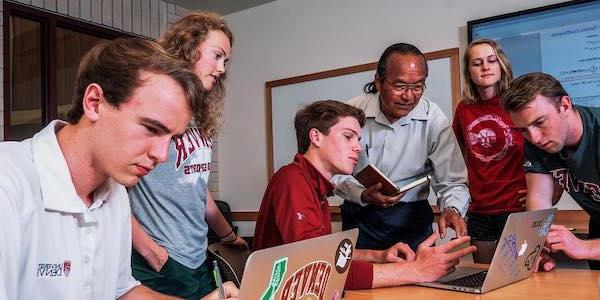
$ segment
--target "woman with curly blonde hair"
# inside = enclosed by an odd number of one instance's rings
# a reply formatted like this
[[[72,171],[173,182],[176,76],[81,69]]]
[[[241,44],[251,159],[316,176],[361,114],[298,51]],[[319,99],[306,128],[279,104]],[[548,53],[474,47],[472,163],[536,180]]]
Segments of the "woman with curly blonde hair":
[[[202,117],[196,115],[183,135],[172,140],[167,151],[168,160],[143,177],[129,192],[132,210],[132,237],[133,247],[132,260],[133,276],[144,284],[159,292],[188,299],[193,298],[197,299],[209,293],[214,287],[206,258],[208,228],[214,229],[223,242],[242,247],[247,247],[246,242],[237,236],[218,209],[207,187],[211,166],[212,141],[221,126],[223,100],[225,92],[224,84],[226,65],[229,59],[233,39],[232,34],[223,18],[212,12],[194,12],[175,23],[159,40],[160,44],[172,55],[188,63],[202,83],[205,91],[205,98],[202,105]],[[161,128],[148,128],[151,135]]]
[[[195,72],[201,80],[205,90],[206,96],[204,113],[208,116],[196,121],[197,125],[204,137],[212,138],[217,134],[221,124],[223,100],[225,93],[225,67],[229,59],[229,51],[227,52],[211,49],[211,42],[218,42],[225,42],[225,37],[229,42],[229,50],[233,42],[233,36],[223,18],[216,13],[208,12],[194,12],[172,25],[168,31],[159,39],[159,43],[172,55],[191,64]],[[211,69],[210,63],[222,63],[221,69]]]
[[[480,39],[470,43],[465,52],[463,64],[463,72],[465,79],[465,87],[463,91],[463,100],[455,110],[453,128],[462,150],[468,171],[469,189],[472,201],[467,214],[467,222],[468,232],[477,248],[474,258],[476,262],[489,263],[508,216],[510,213],[524,210],[524,204],[526,193],[525,174],[522,165],[524,161],[523,138],[521,134],[511,129],[513,125],[509,114],[500,108],[501,95],[509,86],[513,78],[511,67],[499,44],[490,39]]]

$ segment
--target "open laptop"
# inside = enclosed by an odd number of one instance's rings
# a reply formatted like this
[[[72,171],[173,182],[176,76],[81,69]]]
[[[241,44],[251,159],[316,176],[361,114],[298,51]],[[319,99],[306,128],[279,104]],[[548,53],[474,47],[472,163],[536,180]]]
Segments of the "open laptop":
[[[474,293],[484,293],[529,277],[532,272],[538,256],[542,250],[546,236],[549,230],[555,215],[556,208],[543,210],[522,212],[509,215],[490,265],[488,269],[482,269],[459,267],[453,272],[441,278],[437,282],[421,283],[416,285]]]
[[[239,293],[239,299],[333,299],[341,298],[358,234],[358,228],[328,235],[265,249],[253,252],[247,259]]]

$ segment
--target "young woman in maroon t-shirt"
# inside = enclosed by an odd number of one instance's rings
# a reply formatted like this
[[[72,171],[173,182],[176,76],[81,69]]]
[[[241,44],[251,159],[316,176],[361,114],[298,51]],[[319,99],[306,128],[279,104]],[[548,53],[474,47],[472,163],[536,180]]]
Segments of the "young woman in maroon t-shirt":
[[[511,129],[512,123],[509,114],[500,108],[500,96],[508,87],[513,78],[511,67],[500,46],[495,41],[484,39],[471,42],[465,52],[463,64],[466,85],[463,91],[463,100],[458,105],[454,115],[453,128],[461,147],[468,171],[469,187],[472,199],[467,216],[468,233],[472,238],[472,243],[479,249],[474,255],[475,262],[489,262],[502,231],[507,218],[510,213],[524,210],[526,187],[523,165],[524,161],[523,138],[521,134]]]

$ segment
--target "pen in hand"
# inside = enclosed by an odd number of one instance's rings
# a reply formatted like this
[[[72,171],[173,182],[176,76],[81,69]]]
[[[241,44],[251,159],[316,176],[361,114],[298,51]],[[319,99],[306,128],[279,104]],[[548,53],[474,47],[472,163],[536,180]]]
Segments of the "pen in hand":
[[[215,282],[216,285],[219,290],[219,299],[225,299],[225,297],[222,283],[222,279],[218,265],[216,260],[214,260],[213,263],[213,274]]]

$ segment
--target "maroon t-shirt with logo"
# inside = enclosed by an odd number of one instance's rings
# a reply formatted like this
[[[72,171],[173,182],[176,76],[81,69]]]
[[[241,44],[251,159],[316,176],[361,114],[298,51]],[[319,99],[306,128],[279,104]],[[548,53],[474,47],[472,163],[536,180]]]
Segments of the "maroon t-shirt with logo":
[[[511,129],[513,124],[508,113],[502,110],[499,104],[501,97],[496,97],[473,104],[468,104],[463,101],[457,106],[454,116],[453,129],[463,152],[468,172],[469,188],[472,199],[469,211],[478,214],[489,215],[507,212],[514,212],[524,210],[518,203],[519,196],[518,191],[526,189],[525,176],[523,165],[524,161],[523,136],[518,132]]]

